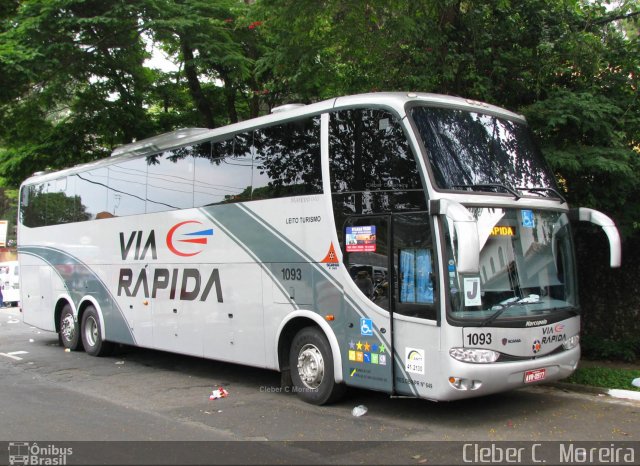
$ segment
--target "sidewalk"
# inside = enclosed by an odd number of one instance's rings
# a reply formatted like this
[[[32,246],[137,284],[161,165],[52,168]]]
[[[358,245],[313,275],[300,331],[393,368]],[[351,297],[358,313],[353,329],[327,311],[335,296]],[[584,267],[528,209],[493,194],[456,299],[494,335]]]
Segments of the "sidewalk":
[[[613,389],[564,382],[563,381],[550,384],[567,391],[573,391],[613,397],[623,399],[640,401],[640,391],[631,390]],[[619,361],[595,361],[582,359],[579,364],[579,368],[601,367],[606,368],[634,370],[640,370],[640,362],[630,363]],[[631,387],[632,378],[629,379],[629,386]]]

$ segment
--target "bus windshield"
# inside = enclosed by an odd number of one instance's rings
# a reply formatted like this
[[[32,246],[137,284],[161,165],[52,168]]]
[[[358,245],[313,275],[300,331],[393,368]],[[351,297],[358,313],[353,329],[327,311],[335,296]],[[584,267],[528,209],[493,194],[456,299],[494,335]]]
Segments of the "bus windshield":
[[[562,212],[496,208],[469,208],[477,221],[480,244],[480,276],[458,276],[454,262],[456,245],[454,234],[450,234],[448,268],[449,287],[451,295],[450,315],[453,319],[474,320],[475,325],[493,325],[497,323],[539,317],[543,318],[552,317],[554,313],[575,309],[577,304],[573,250],[567,215]]]
[[[543,188],[552,193],[557,190],[553,174],[534,143],[528,125],[495,116],[458,109],[417,106],[409,111],[424,145],[435,184],[440,188],[469,191],[494,191],[501,186],[513,190],[528,188]]]

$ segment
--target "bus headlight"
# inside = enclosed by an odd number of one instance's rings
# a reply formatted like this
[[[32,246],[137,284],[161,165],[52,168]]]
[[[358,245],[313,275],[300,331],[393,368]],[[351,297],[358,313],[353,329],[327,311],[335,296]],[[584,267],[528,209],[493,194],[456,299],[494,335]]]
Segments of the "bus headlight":
[[[449,349],[450,356],[455,359],[463,362],[478,363],[492,363],[496,361],[500,355],[500,353],[492,350],[484,349],[454,348]]]
[[[575,348],[579,343],[580,338],[579,335],[574,335],[566,340],[562,345],[564,350],[569,350]]]

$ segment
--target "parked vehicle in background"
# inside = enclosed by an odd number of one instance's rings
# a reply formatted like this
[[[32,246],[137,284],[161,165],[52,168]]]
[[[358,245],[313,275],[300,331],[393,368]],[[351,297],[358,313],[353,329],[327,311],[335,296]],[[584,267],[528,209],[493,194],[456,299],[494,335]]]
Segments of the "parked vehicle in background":
[[[0,285],[2,289],[2,305],[18,306],[20,301],[20,288],[19,265],[18,261],[9,261],[0,263]]]

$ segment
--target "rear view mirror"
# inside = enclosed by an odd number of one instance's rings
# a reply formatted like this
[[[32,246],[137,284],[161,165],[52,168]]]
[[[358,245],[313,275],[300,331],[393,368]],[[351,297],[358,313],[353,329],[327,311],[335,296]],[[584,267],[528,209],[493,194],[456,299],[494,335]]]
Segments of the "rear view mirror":
[[[431,215],[444,215],[453,225],[457,238],[457,271],[461,274],[479,274],[479,241],[477,223],[472,214],[460,203],[446,199],[432,200],[429,205],[429,211]]]
[[[610,266],[613,268],[620,267],[621,263],[621,242],[618,230],[613,220],[604,214],[596,210],[588,208],[581,207],[576,209],[571,209],[571,218],[581,221],[587,221],[602,227],[609,241],[610,247]]]

